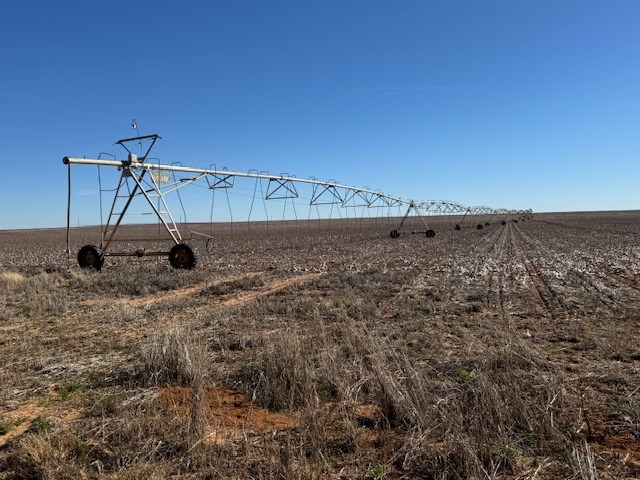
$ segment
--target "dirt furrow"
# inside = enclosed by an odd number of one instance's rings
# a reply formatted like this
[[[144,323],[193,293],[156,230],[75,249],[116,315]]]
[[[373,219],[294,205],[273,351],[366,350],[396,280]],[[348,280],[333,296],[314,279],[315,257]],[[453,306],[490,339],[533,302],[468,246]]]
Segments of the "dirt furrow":
[[[572,251],[572,255],[568,257],[559,253],[558,248],[558,243],[562,244],[561,239],[551,244],[529,235],[524,239],[530,244],[532,249],[538,249],[546,251],[548,260],[550,252],[552,254],[554,267],[565,270],[568,278],[572,280],[568,288],[576,287],[583,291],[586,296],[590,301],[582,304],[592,303],[596,308],[611,312],[618,312],[625,309],[624,303],[613,293],[609,291],[597,282],[591,271],[603,271],[602,261],[597,260],[593,255],[578,250],[575,243],[567,243],[566,238],[560,250],[565,252]],[[613,283],[617,283],[616,288],[620,285],[618,281]]]
[[[535,291],[546,314],[553,319],[566,313],[566,307],[555,291],[550,286],[548,282],[541,273],[539,268],[532,257],[532,249],[526,246],[527,241],[527,237],[520,227],[514,227],[516,251],[525,269],[532,286]]]
[[[504,254],[506,249],[509,233],[506,227],[501,227],[495,231],[498,232],[498,238],[493,244],[491,250],[491,256],[492,264],[491,272],[488,276],[488,281],[486,297],[486,302],[487,306],[496,308],[502,317],[504,317],[504,287],[503,283],[505,278],[504,268],[509,263],[505,262]]]
[[[628,278],[621,274],[610,270],[605,270],[604,277],[608,279],[614,283],[618,286],[622,285],[626,288],[634,292],[636,296],[640,295],[640,285],[638,285]]]
[[[593,278],[583,272],[574,269],[575,276],[580,286],[589,294],[595,298],[598,303],[602,305],[603,308],[612,312],[620,311],[623,307],[617,299],[611,294],[606,292],[600,287],[596,283]]]

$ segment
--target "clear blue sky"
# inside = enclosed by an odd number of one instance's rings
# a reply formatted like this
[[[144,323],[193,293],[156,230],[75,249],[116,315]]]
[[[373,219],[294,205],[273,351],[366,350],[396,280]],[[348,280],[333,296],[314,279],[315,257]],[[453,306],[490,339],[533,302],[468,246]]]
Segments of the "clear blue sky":
[[[445,198],[466,204],[551,211],[568,210],[638,209],[640,200],[640,1],[426,1],[401,0],[323,1],[108,2],[26,1],[0,4],[0,158],[3,168],[0,229],[65,225],[66,173],[61,157],[89,154],[132,134],[131,119],[136,117],[142,133],[159,133],[164,137],[157,150],[163,160],[203,166],[213,162],[236,170],[256,169],[291,173],[381,189],[387,193],[415,199]],[[94,167],[75,167],[74,213],[91,221],[81,205],[96,184]]]

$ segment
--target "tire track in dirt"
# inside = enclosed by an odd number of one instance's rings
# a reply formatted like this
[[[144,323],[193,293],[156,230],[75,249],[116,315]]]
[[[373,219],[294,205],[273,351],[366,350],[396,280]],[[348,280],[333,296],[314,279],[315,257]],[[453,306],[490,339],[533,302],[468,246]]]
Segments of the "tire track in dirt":
[[[481,235],[479,239],[470,245],[470,251],[467,255],[473,258],[473,265],[472,270],[475,276],[481,275],[481,271],[486,267],[487,260],[496,249],[496,241],[500,236],[501,230],[495,229],[488,234]],[[486,230],[482,230],[484,233]]]
[[[634,282],[623,275],[619,273],[610,270],[611,269],[603,268],[605,271],[604,277],[608,279],[613,280],[613,282],[619,285],[621,284],[628,289],[633,291],[636,295],[640,294],[640,285],[635,284]]]
[[[444,277],[435,289],[441,292],[446,291],[441,297],[438,310],[443,312],[450,308],[457,312],[460,305],[474,304],[472,308],[484,308],[485,312],[499,302],[492,284],[496,262],[494,258],[496,247],[496,239],[500,238],[503,233],[500,228],[473,230],[463,237],[457,235],[453,244],[449,238],[448,248],[454,247],[454,251],[449,254],[445,263],[438,266],[436,270],[444,273]],[[414,285],[433,282],[433,271],[429,269],[415,279]]]
[[[605,288],[611,289],[615,291],[624,292],[629,296],[626,300],[619,295],[603,291],[601,293],[605,296],[621,310],[630,309],[629,300],[634,303],[640,303],[640,286],[628,276],[635,278],[634,274],[622,268],[614,267],[604,261],[593,261],[593,271],[597,272],[597,276],[604,284]]]
[[[515,259],[518,257],[515,252],[514,241],[513,224],[510,222],[502,226],[503,232],[501,239],[498,262],[500,268],[499,272],[501,281],[499,285],[498,297],[499,313],[501,320],[511,328],[513,323],[511,313],[517,294],[517,289],[515,280],[517,275]]]
[[[198,302],[193,308],[197,309],[201,306],[206,306],[209,313],[214,313],[227,308],[238,307],[261,298],[269,296],[281,291],[307,283],[322,277],[326,272],[321,273],[298,274],[285,278],[276,278],[264,283],[261,287],[253,290],[241,290],[227,295],[200,297]],[[179,314],[162,315],[159,319],[143,326],[134,324],[126,328],[126,334],[138,336],[145,330],[152,329],[157,330],[169,324],[194,322],[197,318],[189,311]],[[176,295],[165,298],[154,299],[156,306],[168,302],[183,298],[190,293],[189,291],[183,295]],[[124,330],[119,330],[117,334],[123,334]],[[203,292],[206,287],[198,291]]]
[[[45,408],[34,403],[28,403],[16,409],[3,413],[1,417],[5,423],[13,425],[4,435],[0,436],[0,448],[11,440],[25,433],[30,429],[33,422],[45,412]]]
[[[264,274],[263,270],[236,276],[202,282],[196,285],[175,290],[160,292],[142,296],[133,297],[118,299],[124,301],[130,306],[138,308],[150,306],[159,303],[178,300],[185,297],[196,295],[205,290],[221,286],[230,283],[241,281],[255,277],[262,277]],[[87,299],[79,303],[86,306],[98,306],[108,304],[113,304],[114,298],[101,298],[97,299]]]
[[[531,283],[524,280],[530,277],[521,258],[521,252],[518,248],[515,236],[515,225],[509,221],[506,225],[502,226],[502,233],[496,244],[496,268],[495,276],[497,280],[497,311],[500,319],[507,328],[511,329],[515,328],[514,317],[514,311],[518,317],[531,309],[531,296],[532,290]],[[539,295],[536,289],[533,299],[539,300]]]
[[[574,261],[558,254],[558,249],[557,244],[551,247],[535,237],[527,236],[525,239],[532,247],[542,249],[546,251],[553,250],[555,261],[562,265],[575,281],[575,286],[581,289],[600,307],[612,313],[619,312],[626,309],[625,302],[620,300],[613,294],[606,291],[596,280],[592,274],[587,273],[579,268]],[[583,253],[584,259],[588,268],[592,271],[600,272],[608,269],[603,265],[594,266],[599,262],[595,261],[592,255]],[[565,243],[563,251],[571,251],[576,245],[568,244],[557,237],[557,243]]]
[[[531,249],[525,248],[528,239],[526,234],[522,231],[520,227],[514,226],[514,245],[516,248],[516,252],[520,259],[525,269],[532,286],[536,293],[541,305],[547,316],[553,319],[566,314],[566,307],[556,292],[550,286],[542,274],[538,266],[531,257]]]
[[[505,253],[504,262],[505,267],[504,274],[508,280],[506,284],[507,296],[511,312],[516,311],[518,317],[528,317],[531,309],[532,301],[536,306],[543,305],[543,313],[548,313],[547,307],[542,302],[539,294],[527,269],[526,263],[523,259],[524,255],[523,251],[516,237],[516,225],[510,222],[507,226],[509,231],[508,240],[508,245]],[[512,318],[510,312],[509,316],[510,326]]]
[[[598,294],[602,303],[607,305],[611,311],[617,312],[632,309],[634,304],[640,303],[640,287],[633,282],[622,275],[612,271],[604,265],[597,265],[594,269],[596,273],[595,278],[590,276],[586,277],[587,281]]]
[[[477,256],[475,266],[475,277],[486,278],[486,289],[483,295],[485,308],[500,311],[500,296],[499,292],[502,288],[500,269],[501,267],[499,258],[504,246],[506,238],[504,229],[500,228],[493,231],[485,237],[487,246],[486,252]]]
[[[495,247],[494,239],[500,236],[501,229],[493,229],[488,233],[486,233],[487,229],[484,229],[479,232],[483,232],[480,236],[476,241],[472,243],[472,248],[477,251],[482,252],[487,252],[492,248],[490,247]]]
[[[237,295],[214,304],[214,306],[221,307],[230,307],[239,306],[255,300],[259,298],[265,297],[286,289],[293,286],[296,286],[313,281],[327,274],[325,273],[311,273],[275,281],[269,284],[264,288],[259,290]]]
[[[52,420],[58,423],[69,423],[81,418],[82,414],[80,411],[74,408],[67,408],[54,405],[45,406],[40,403],[47,403],[44,396],[39,403],[32,400],[17,407],[0,413],[0,417],[6,425],[10,426],[8,430],[5,434],[0,436],[0,449],[12,440],[24,434],[30,430],[35,426],[38,431],[38,425],[34,423],[40,419],[48,423]]]
[[[615,299],[620,305],[622,310],[630,311],[633,310],[637,310],[640,303],[640,287],[632,281],[620,274],[606,269],[602,269],[602,278],[621,291],[626,291],[628,296],[626,299],[620,295],[620,300]],[[612,286],[606,285],[610,288]]]
[[[164,303],[179,300],[190,296],[194,296],[206,290],[222,286],[231,283],[257,277],[261,278],[261,274],[249,274],[220,280],[205,282],[201,284],[190,287],[179,289],[164,293],[159,293],[132,299],[127,303],[131,306],[139,308],[146,307],[159,303]]]
[[[490,249],[490,255],[496,268],[491,268],[488,278],[486,297],[486,303],[487,307],[492,307],[497,310],[501,318],[505,317],[504,298],[504,287],[503,283],[505,276],[503,270],[506,264],[503,260],[507,244],[509,233],[506,227],[501,226],[496,232],[498,232],[497,238]]]
[[[613,295],[602,290],[602,288],[598,286],[594,279],[579,270],[572,270],[580,286],[588,293],[597,299],[598,302],[601,303],[604,308],[612,312],[617,312],[624,308],[620,303]]]
[[[67,347],[66,355],[71,356],[73,352],[98,358],[108,353],[91,347],[97,338],[112,339],[104,342],[103,348],[110,348],[111,342],[125,343],[134,338],[140,338],[151,331],[157,331],[170,325],[184,325],[198,320],[198,316],[194,313],[204,305],[209,313],[232,307],[236,307],[283,290],[310,282],[328,273],[317,273],[298,274],[285,278],[276,278],[251,291],[243,290],[222,296],[198,297],[198,303],[178,312],[170,310],[166,313],[162,310],[159,315],[147,315],[142,312],[151,305],[163,308],[165,302],[169,304],[192,294],[197,294],[212,286],[221,285],[232,280],[209,282],[177,291],[172,295],[153,295],[139,299],[137,306],[130,309],[134,314],[124,312],[123,315],[133,315],[121,321],[103,321],[106,306],[114,307],[114,298],[101,303],[90,303],[91,310],[82,313],[82,321],[72,322],[72,326],[64,327],[65,333],[62,338],[59,333],[63,327],[57,322],[42,324],[35,323],[22,326],[27,328],[31,337],[43,344],[49,344],[53,342],[64,342]],[[115,307],[130,308],[130,299],[117,299]],[[52,353],[47,353],[52,359],[58,356]],[[237,278],[246,278],[246,274]]]

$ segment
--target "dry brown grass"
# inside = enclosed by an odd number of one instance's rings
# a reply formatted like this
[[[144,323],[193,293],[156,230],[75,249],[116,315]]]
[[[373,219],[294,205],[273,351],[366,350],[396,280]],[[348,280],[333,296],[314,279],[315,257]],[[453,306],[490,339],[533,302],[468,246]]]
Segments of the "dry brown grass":
[[[2,293],[2,310],[7,314],[14,314],[18,311],[30,317],[34,317],[46,315],[59,315],[64,314],[68,306],[68,295],[62,287],[65,282],[64,277],[58,273],[37,272],[29,275],[18,272],[9,271],[0,273],[0,289]]]
[[[26,277],[22,274],[18,272],[13,272],[10,271],[6,272],[0,272],[0,286],[3,290],[14,291],[19,289],[26,282]]]
[[[364,230],[355,236],[302,234],[288,239],[280,232],[227,239],[222,235],[215,246],[222,254],[202,259],[196,272],[174,271],[158,260],[112,261],[98,274],[55,268],[12,268],[0,277],[0,419],[15,419],[23,407],[35,406],[51,428],[42,429],[31,415],[20,426],[32,427],[0,448],[0,478],[98,478],[407,479],[615,479],[640,477],[638,363],[640,291],[636,247],[640,219],[630,214],[625,227],[617,227],[604,215],[595,229],[577,215],[569,228],[550,216],[553,223],[526,223],[439,234],[435,239],[373,237]]]
[[[27,434],[19,445],[19,450],[11,459],[13,465],[15,478],[54,479],[73,479],[85,477],[82,467],[76,462],[79,457],[86,454],[83,442],[69,432],[58,432],[54,434],[48,433],[37,434],[33,433]]]
[[[422,478],[437,478],[440,472],[449,472],[452,477],[471,478],[517,472],[540,457],[568,455],[570,430],[574,427],[575,406],[567,403],[564,387],[549,362],[517,338],[494,351],[484,352],[483,358],[468,358],[451,361],[433,357],[428,364],[416,365],[403,351],[395,351],[387,338],[366,330],[352,322],[317,329],[315,336],[307,336],[295,331],[266,338],[252,364],[239,372],[239,380],[261,405],[274,409],[302,409],[306,444],[310,452],[319,452],[321,459],[336,454],[331,449],[340,443],[339,450],[355,449],[358,442],[358,430],[362,423],[408,432],[404,444],[387,460]],[[359,405],[373,405],[377,414],[367,419],[359,418],[355,412]],[[323,406],[328,402],[334,404],[333,416],[324,415]],[[333,429],[337,423],[342,437],[337,442]]]
[[[192,330],[182,327],[174,327],[166,331],[154,334],[148,342],[142,348],[142,365],[141,374],[145,382],[150,385],[201,385],[207,376],[209,360],[205,347],[199,340],[196,333]]]

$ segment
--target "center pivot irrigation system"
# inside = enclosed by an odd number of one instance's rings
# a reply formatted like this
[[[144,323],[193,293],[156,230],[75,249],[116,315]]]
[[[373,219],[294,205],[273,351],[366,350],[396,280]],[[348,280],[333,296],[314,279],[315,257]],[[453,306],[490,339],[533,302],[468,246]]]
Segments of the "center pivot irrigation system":
[[[393,196],[366,187],[361,188],[330,181],[321,181],[312,177],[307,179],[286,175],[274,175],[263,172],[236,172],[211,168],[207,169],[157,163],[149,155],[160,136],[155,134],[117,140],[116,144],[125,149],[127,158],[123,160],[111,159],[104,159],[102,153],[97,159],[64,157],[62,162],[68,166],[67,253],[69,253],[69,239],[71,196],[71,165],[76,164],[115,167],[121,172],[111,205],[106,223],[101,226],[101,242],[97,245],[85,245],[79,250],[77,258],[80,267],[101,270],[105,256],[137,257],[150,256],[167,256],[171,265],[178,269],[193,269],[196,264],[196,256],[192,248],[185,243],[165,196],[196,182],[204,181],[210,190],[234,188],[236,178],[255,179],[254,200],[257,192],[263,201],[270,200],[292,201],[302,197],[298,191],[305,185],[310,192],[308,196],[310,208],[319,206],[354,207],[366,209],[387,209],[390,213],[392,206],[404,212],[404,216],[398,215],[399,225],[390,232],[391,239],[407,234],[421,234],[432,239],[436,232],[427,220],[436,216],[448,216],[456,220],[455,230],[461,230],[467,219],[477,219],[475,228],[480,229],[497,219],[504,225],[508,221],[529,218],[532,210],[511,210],[486,207],[469,207],[453,202],[441,200],[415,201]],[[157,250],[113,251],[112,247],[116,234],[135,197],[144,198],[174,244],[169,250]],[[420,230],[403,230],[409,217],[420,219]],[[136,148],[140,150],[140,154],[132,153]],[[262,188],[262,182],[267,182],[266,188]],[[258,181],[261,187],[258,193]]]

